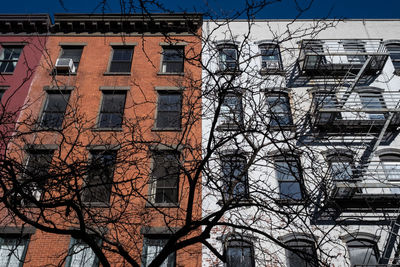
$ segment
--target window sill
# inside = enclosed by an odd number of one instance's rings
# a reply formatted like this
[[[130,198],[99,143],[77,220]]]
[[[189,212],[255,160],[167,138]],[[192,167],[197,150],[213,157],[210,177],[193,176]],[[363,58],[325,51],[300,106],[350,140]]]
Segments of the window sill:
[[[109,208],[110,206],[110,204],[109,203],[101,202],[83,202],[83,205],[87,207],[100,208]]]
[[[13,72],[0,72],[0,75],[13,75]]]
[[[37,126],[36,130],[40,131],[53,132],[51,131],[55,132],[59,132],[63,130],[64,129],[63,127],[59,127],[55,128],[49,127]]]
[[[278,205],[282,206],[301,205],[305,205],[306,203],[307,202],[303,199],[296,200],[294,199],[275,199],[275,203]]]
[[[181,132],[182,130],[182,128],[159,128],[155,127],[150,131],[158,132],[162,131],[166,131]]]
[[[231,75],[236,76],[241,75],[243,71],[241,70],[220,70],[215,73],[218,75]]]
[[[270,75],[280,75],[285,76],[286,74],[286,72],[284,70],[280,69],[261,69],[259,72],[259,74],[263,76]]]
[[[131,74],[131,72],[106,72],[102,75],[107,76],[130,76]]]
[[[222,125],[218,125],[216,128],[217,131],[236,131],[242,128],[243,126],[244,125],[230,124],[220,124]]]
[[[51,76],[76,76],[77,74],[77,72],[57,72],[54,68],[53,71],[52,71],[48,74]]]
[[[270,131],[288,131],[295,132],[296,130],[296,126],[294,125],[282,125],[278,126],[269,126]]]
[[[145,207],[148,208],[179,208],[179,203],[146,203]]]
[[[233,200],[230,202],[230,206],[238,205],[241,206],[247,206],[252,204],[253,202],[253,200],[248,197],[246,198],[239,199],[237,200]],[[224,206],[224,201],[222,200],[218,200],[217,203],[217,205],[222,206]],[[226,200],[225,203],[227,202]]]
[[[97,127],[99,128],[93,128],[92,131],[98,132],[102,131],[109,132],[113,131],[116,132],[120,132],[124,130],[121,128],[103,128]]]
[[[183,72],[169,72],[171,73],[167,72],[158,72],[157,75],[164,76],[183,76],[186,74]]]

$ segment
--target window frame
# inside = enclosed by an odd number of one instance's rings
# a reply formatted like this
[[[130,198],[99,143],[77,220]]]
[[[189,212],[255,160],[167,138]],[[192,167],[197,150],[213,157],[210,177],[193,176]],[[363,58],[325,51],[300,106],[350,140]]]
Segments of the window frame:
[[[346,54],[348,64],[358,64],[356,65],[364,64],[367,59],[367,55],[356,55],[359,53],[366,53],[365,42],[364,42],[360,40],[344,40],[341,42],[344,50],[347,55]]]
[[[74,256],[79,254],[82,253],[86,253],[84,252],[88,249],[92,251],[95,257],[94,261],[93,259],[93,264],[89,267],[98,267],[99,265],[99,260],[98,258],[92,249],[86,244],[82,241],[79,240],[72,237],[71,237],[69,246],[68,250],[68,254],[65,263],[65,267],[71,267],[72,261]],[[87,245],[87,248],[80,249],[77,253],[72,252],[73,249],[75,245],[79,243],[77,242],[81,242],[81,244],[86,245]],[[101,247],[101,240],[98,240],[97,242]],[[87,265],[81,265],[81,263],[79,267],[87,267]],[[84,262],[84,263],[85,264],[87,261]],[[72,266],[72,267],[76,267],[74,266]]]
[[[104,206],[108,206],[109,205],[112,193],[112,187],[113,187],[115,167],[117,159],[117,150],[95,149],[89,150],[88,170],[84,180],[83,187],[81,191],[81,198],[82,202],[89,205]],[[100,165],[105,168],[109,166],[110,176],[105,178],[108,180],[103,180],[104,177],[100,177],[105,184],[98,184],[90,185],[94,177],[98,179],[96,173],[91,173],[92,170],[99,171],[97,167],[93,168],[93,164]],[[97,200],[93,201],[93,192],[90,192],[90,189],[95,189],[99,190],[102,186],[102,190],[107,190],[107,195],[101,195],[107,199]],[[112,157],[110,165],[105,165],[103,155]],[[101,156],[98,158],[101,162],[100,164],[94,163],[96,154]],[[95,193],[99,193],[96,190]],[[90,196],[84,196],[88,194]],[[104,172],[101,173],[104,174]]]
[[[290,99],[289,94],[285,92],[269,92],[266,96],[266,100],[270,116],[268,125],[272,130],[277,129],[278,129],[289,127],[294,127],[292,114],[291,110]],[[283,110],[281,104],[286,104],[283,112],[276,112],[272,111],[273,108],[277,108]],[[271,106],[269,99],[271,98],[275,98],[277,99],[273,102],[279,102],[276,104],[280,104],[281,105],[277,105]],[[279,121],[283,118],[289,121],[286,123],[282,123]],[[286,103],[281,102],[282,98],[285,102]]]
[[[244,119],[243,98],[243,94],[238,90],[233,89],[224,94],[221,98],[219,117],[219,121],[218,130],[236,130],[244,125]],[[225,101],[230,98],[237,98],[234,109]]]
[[[354,164],[354,160],[352,156],[347,154],[339,153],[331,155],[327,158],[327,159],[329,167],[328,169],[330,177],[334,182],[347,181],[347,182],[352,181],[356,178],[356,172]],[[338,179],[334,177],[341,176],[343,177],[346,175],[342,175],[344,170],[345,172],[346,170],[347,178]],[[338,167],[334,167],[333,163],[338,163],[343,165]],[[336,176],[333,172],[335,168],[336,168],[336,172],[339,172],[339,175],[336,174]]]
[[[351,267],[356,266],[363,265],[361,266],[372,264],[368,261],[367,263],[362,263],[360,264],[356,262],[355,263],[353,258],[352,260],[351,251],[350,253],[352,247],[357,248],[362,248],[371,249],[371,255],[375,255],[375,263],[371,263],[374,264],[378,264],[380,256],[379,251],[377,247],[377,245],[375,241],[359,238],[355,238],[351,240],[348,240],[346,243],[349,255],[349,258]],[[366,245],[369,244],[369,246]],[[355,243],[353,244],[350,243]]]
[[[224,44],[220,44],[217,46],[218,54],[218,71],[222,73],[234,73],[240,71],[239,62],[239,53],[237,44],[229,43],[222,43]],[[225,49],[229,50],[233,50],[235,51],[234,55],[236,55],[236,58],[228,60],[224,59],[223,58],[223,54],[228,57],[228,54],[223,52]],[[228,67],[229,63],[230,64],[234,65],[234,67]]]
[[[400,155],[395,153],[386,153],[379,156],[381,167],[382,165],[383,172],[387,181],[400,181]],[[390,173],[394,171],[392,170],[396,170],[399,171],[394,173]],[[398,178],[390,178],[394,176]]]
[[[182,129],[182,113],[183,95],[182,91],[178,90],[157,90],[157,102],[155,119],[154,126],[153,130],[162,131],[181,131]],[[173,95],[178,96],[179,98],[179,103],[177,102],[173,104],[167,104],[171,106],[171,107],[178,103],[180,107],[179,110],[166,110],[160,109],[162,105],[161,104],[161,103],[163,96],[171,96]],[[160,125],[161,117],[167,114],[165,113],[167,112],[172,113],[176,113],[177,124],[179,124],[180,125],[175,127],[172,125],[168,125],[164,127]],[[176,120],[171,120],[169,116],[167,121],[172,122]]]
[[[70,74],[76,74],[78,70],[79,66],[82,56],[85,45],[86,44],[60,44],[61,49],[59,55],[57,59],[68,59],[68,58],[73,60],[73,64],[75,68],[75,71],[73,72],[67,72],[65,73],[55,69],[57,75]],[[79,58],[78,60],[74,60],[74,58],[70,57],[65,57],[64,54],[65,50],[69,50],[67,49],[74,50],[79,50],[80,48],[80,53]]]
[[[360,101],[362,108],[367,115],[368,116],[368,120],[386,120],[387,116],[386,112],[382,111],[381,113],[379,112],[369,112],[368,109],[377,109],[382,108],[380,109],[386,109],[386,105],[382,92],[378,91],[371,90],[365,91],[364,90],[358,92]],[[365,100],[369,98],[372,99],[376,99],[373,101],[369,100],[371,101],[365,102]],[[379,108],[375,106],[379,101]],[[371,104],[372,102],[372,106],[371,108]]]
[[[142,266],[144,267],[148,266],[149,263],[147,261],[149,242],[150,244],[152,240],[154,243],[158,241],[159,243],[166,242],[163,246],[160,251],[165,247],[165,245],[168,241],[168,235],[144,235],[143,242],[142,257]],[[176,252],[172,252],[174,253],[169,254],[165,261],[164,260],[163,265],[167,260],[167,267],[175,267],[176,265]],[[155,257],[157,257],[158,253],[152,260],[153,261]],[[154,244],[153,247],[155,246]]]
[[[62,124],[63,126],[66,110],[68,109],[69,101],[71,97],[72,92],[69,90],[47,90],[46,93],[46,98],[43,105],[40,116],[39,127],[43,129],[51,129],[58,130],[62,129]],[[47,108],[49,104],[50,99],[50,95],[57,95],[55,94],[65,95],[64,100],[65,98],[66,102],[65,108],[63,112],[59,111],[58,112],[54,111],[51,111],[47,110]],[[54,127],[50,126],[50,127],[43,125],[44,117],[45,119],[46,114],[57,114],[55,113],[59,114],[62,119],[59,125],[54,126]]]
[[[390,58],[393,65],[395,74],[399,75],[400,73],[400,40],[396,42],[393,42],[395,41],[385,43],[386,50],[388,51],[389,55]],[[394,58],[394,57],[398,57],[399,58]],[[393,47],[395,48],[392,48]]]
[[[228,239],[224,247],[224,255],[226,258],[226,262],[223,267],[240,267],[238,266],[232,265],[232,264],[229,260],[228,253],[229,255],[229,248],[249,248],[250,250],[250,267],[255,267],[255,254],[254,247],[252,242],[243,238],[237,237],[236,238]],[[244,253],[241,254],[244,255]]]
[[[18,65],[19,59],[23,53],[24,48],[24,44],[12,44],[14,45],[8,44],[3,44],[5,43],[1,44],[0,57],[5,57],[4,52],[5,54],[6,49],[12,49],[12,51],[10,54],[10,58],[6,59],[0,59],[0,73],[3,74],[13,74]],[[14,54],[14,49],[21,49],[21,51],[20,51],[17,59],[12,59],[12,55]],[[10,63],[13,65],[12,70],[10,71],[5,71],[7,70]],[[6,61],[6,66],[4,69],[4,71],[1,71],[1,69],[3,65]],[[13,64],[15,61],[15,67]]]
[[[282,58],[281,57],[280,46],[276,43],[263,43],[258,45],[259,48],[261,64],[261,72],[264,73],[274,72],[283,70]],[[268,65],[267,62],[277,62],[279,66],[275,68],[271,68],[267,66]],[[278,58],[276,59],[263,59],[264,56],[268,57],[273,56]],[[268,51],[272,50],[272,53],[266,53],[266,55],[264,55],[263,50]],[[263,67],[265,61],[266,65],[267,65]]]
[[[246,170],[247,164],[247,160],[244,155],[239,153],[240,154],[226,154],[221,157],[221,183],[222,181],[221,187],[223,191],[223,196],[225,200],[234,200],[239,201],[248,200],[250,197],[249,186],[248,171]],[[244,192],[235,193],[235,190],[238,185],[242,185],[244,188]],[[242,168],[238,171],[240,171],[240,179],[237,179],[237,177],[231,177],[234,176],[238,166]],[[229,167],[229,174],[225,172]],[[236,183],[234,187],[232,189],[232,183]]]
[[[43,185],[39,185],[39,184],[36,178],[31,176],[32,172],[32,169],[38,170],[43,167],[47,170],[42,169],[41,171],[45,171],[46,173],[47,179],[51,179],[51,175],[50,171],[54,156],[54,149],[37,149],[33,148],[27,150],[27,152],[24,164],[24,168],[23,172],[22,179],[25,183],[29,178],[29,184],[33,187],[28,189],[33,191],[26,194],[31,194],[32,197],[39,201],[43,198],[43,188],[49,180],[43,181],[39,181]],[[49,161],[43,165],[48,165],[46,166],[38,167],[36,162],[32,162],[32,155],[37,155],[42,158]],[[48,155],[49,157],[48,159],[44,158]],[[34,173],[32,174],[36,176],[37,174]],[[35,164],[31,166],[31,164]]]
[[[286,245],[291,247],[292,249],[294,246],[294,251],[287,249],[285,249],[285,253],[286,263],[287,267],[293,267],[291,266],[298,267],[315,267],[319,266],[318,261],[318,257],[317,252],[315,247],[315,243],[310,240],[302,239],[293,239],[285,242]],[[303,265],[305,263],[307,264],[304,266],[297,265],[298,261],[293,264],[290,260],[293,256],[296,257],[296,260],[301,260]],[[310,249],[312,254],[308,255],[305,255],[304,258],[300,256],[306,249]],[[310,258],[306,257],[310,255]],[[305,250],[301,250],[304,249],[305,247]]]
[[[1,247],[3,246],[5,238],[6,239],[12,239],[16,240],[15,244],[12,245],[16,245],[16,249],[22,242],[24,247],[22,252],[21,259],[18,259],[15,255],[15,248],[12,249],[14,253],[9,253],[6,267],[15,267],[15,265],[9,265],[12,257],[13,255],[19,262],[18,267],[23,267],[24,262],[25,263],[28,246],[30,242],[30,235],[23,235],[23,236],[16,234],[0,234],[0,256],[1,254]]]
[[[295,202],[293,203],[304,201],[305,197],[304,181],[302,172],[301,171],[301,163],[299,155],[283,155],[274,157],[274,167],[277,183],[278,181],[279,196],[278,200],[282,202]],[[278,178],[282,175],[285,175],[289,176],[288,173],[279,172],[278,168],[282,168],[282,166],[278,167],[278,163],[283,163],[289,166],[289,162],[294,162],[299,177],[296,180],[296,177],[292,175],[292,166],[290,170],[290,177],[295,179],[286,179]],[[285,183],[289,184],[290,183],[296,183],[299,189],[298,191],[290,195],[301,195],[298,197],[289,197],[289,195],[282,194],[282,184],[286,184]],[[289,170],[288,166],[287,168]]]
[[[153,150],[151,160],[151,173],[149,191],[151,205],[156,206],[179,206],[179,187],[181,170],[179,162],[181,155],[180,151],[172,150]],[[158,167],[161,165],[158,161],[161,157],[164,161],[163,163],[173,164],[176,163],[176,165],[168,166],[168,167],[177,169],[175,173],[170,174],[166,174],[161,177],[157,177],[156,172],[161,171],[157,168],[165,169],[165,167]],[[168,176],[173,176],[172,178],[175,179],[176,186],[159,186],[158,183],[162,178],[171,178]],[[168,189],[172,191],[172,195],[175,198],[169,197],[170,201],[166,201],[165,194],[164,190],[168,190]],[[163,200],[160,202],[157,201],[157,195],[160,189],[162,195],[163,193]],[[172,157],[172,161],[166,160],[168,156]]]
[[[185,45],[162,45],[161,60],[160,74],[172,74],[170,75],[179,74],[177,75],[182,74],[185,72],[184,66],[185,58]],[[176,60],[172,60],[166,61],[165,56],[165,51],[167,50],[181,50],[182,55],[182,59],[180,61]],[[168,69],[167,65],[168,61],[170,63],[181,63],[181,71],[175,72],[168,72],[167,69]],[[165,71],[164,69],[165,67]]]
[[[101,90],[102,94],[97,118],[96,127],[97,130],[121,130],[124,123],[124,119],[125,109],[127,94],[126,90]],[[111,112],[102,110],[105,108],[106,95],[110,95],[114,96],[117,95],[124,96],[123,102],[123,106],[121,108],[121,113],[117,112]],[[113,126],[111,122],[112,117],[110,116],[108,125],[101,125],[102,121],[102,116],[105,115],[111,115],[109,114],[114,115],[120,114],[121,116],[121,122],[119,126]]]
[[[132,64],[133,60],[134,52],[135,45],[111,45],[111,53],[109,59],[109,61],[106,73],[104,74],[123,75],[131,75],[132,69]],[[112,69],[113,62],[117,61],[118,63],[121,62],[128,62],[128,60],[113,60],[115,54],[115,50],[119,50],[117,49],[131,49],[132,52],[131,53],[129,63],[130,61],[129,70],[130,71],[114,71],[110,70]]]

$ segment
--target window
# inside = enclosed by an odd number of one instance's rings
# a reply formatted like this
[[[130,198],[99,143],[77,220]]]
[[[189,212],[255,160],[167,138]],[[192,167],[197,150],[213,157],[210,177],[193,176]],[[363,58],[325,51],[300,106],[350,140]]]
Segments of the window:
[[[64,46],[63,45],[61,54],[59,58],[62,59],[72,59],[75,71],[73,72],[77,72],[83,49],[83,46]]]
[[[301,180],[302,182],[301,174],[299,169],[300,163],[298,157],[279,157],[275,159],[275,169],[278,182],[279,183],[280,199],[294,200],[298,200],[302,199],[302,185]]]
[[[0,236],[0,267],[12,267],[23,266],[25,259],[28,243],[28,238],[19,236],[6,236],[2,235],[4,236]]]
[[[68,256],[66,260],[66,267],[96,267],[100,264],[98,264],[98,259],[92,249],[85,243],[82,240],[71,238],[70,246]]]
[[[382,165],[385,176],[387,180],[400,180],[400,156],[396,154],[385,154],[379,157]]]
[[[328,93],[315,93],[314,96],[314,102],[315,108],[318,113],[319,117],[318,118],[320,123],[326,123],[331,122],[336,119],[341,119],[342,117],[340,112],[336,112],[332,111],[328,112],[324,111],[327,109],[336,109],[339,107],[336,95],[333,93],[326,92]]]
[[[269,44],[267,45],[263,45],[259,47],[261,55],[262,65],[261,63],[262,70],[278,70],[282,69],[279,47],[277,44]]]
[[[156,129],[181,129],[181,115],[182,97],[181,93],[172,92],[166,91],[159,91],[158,94],[157,112],[156,123]]]
[[[233,198],[238,199],[248,198],[249,194],[248,185],[248,181],[247,172],[245,171],[246,165],[246,160],[244,156],[238,155],[227,155],[222,157],[221,162],[222,160],[222,176],[223,174],[222,181],[223,191],[225,198],[229,200],[229,199]]]
[[[46,191],[46,187],[50,180],[51,182],[52,177],[49,171],[51,165],[53,154],[53,150],[33,150],[28,152],[28,159],[26,163],[26,168],[25,168],[23,177],[26,182],[26,186],[24,189],[26,193],[33,196],[37,200],[39,200],[42,194]]]
[[[286,249],[286,253],[287,267],[318,267],[318,262],[316,252],[313,243],[307,241],[297,240],[293,240],[285,243],[293,250]]]
[[[116,157],[116,151],[111,151],[93,150],[90,152],[91,156],[90,163],[88,166],[88,173],[85,184],[83,189],[82,200],[84,202],[92,202],[109,203],[113,181],[113,176],[114,168]]]
[[[292,125],[292,119],[290,107],[289,99],[287,94],[283,94],[277,93],[279,94],[272,94],[267,96],[267,102],[269,110],[270,116],[270,121],[269,125],[273,127],[280,126],[285,126]]]
[[[376,244],[370,241],[357,239],[349,242],[347,242],[350,258],[351,266],[353,267],[357,266],[374,265],[378,264],[378,255],[379,255],[377,251]]]
[[[65,112],[67,107],[70,95],[70,92],[52,91],[47,91],[47,99],[43,111],[40,126],[45,128],[60,129],[62,125],[64,117]]]
[[[183,73],[184,69],[184,47],[178,47],[163,47],[162,58],[162,67],[161,72],[164,73]]]
[[[400,71],[400,43],[394,43],[390,44],[387,44],[386,47],[388,51],[394,67],[397,72]]]
[[[365,47],[363,42],[356,40],[348,40],[343,42],[343,46],[345,51],[347,54],[347,59],[349,63],[358,64],[362,64],[366,61],[366,57],[365,53],[366,53]],[[364,55],[360,55],[358,54],[363,54],[364,52]]]
[[[255,265],[254,260],[254,256],[253,247],[251,243],[244,240],[239,239],[235,239],[233,240],[229,240],[226,249],[226,267],[254,267]]]
[[[338,181],[349,180],[353,179],[353,167],[352,163],[353,161],[352,157],[346,156],[347,155],[342,155],[338,154],[340,155],[336,155],[329,157],[329,171],[331,176],[334,181]]]
[[[238,54],[237,45],[232,45],[226,44],[218,47],[219,53],[219,70],[222,71],[236,71],[239,69],[238,62]]]
[[[240,125],[243,125],[243,115],[242,100],[242,96],[239,94],[235,94],[231,93],[224,96],[222,102],[220,110],[221,124],[221,126],[225,126],[229,128],[234,127],[236,127]]]
[[[172,151],[156,151],[153,156],[153,162],[152,177],[153,181],[152,188],[152,195],[155,203],[178,203],[178,195],[179,167],[179,153]]]
[[[146,267],[150,265],[150,264],[156,257],[164,247],[169,239],[161,239],[150,236],[148,236],[144,238],[143,252],[142,255],[143,266]],[[175,252],[170,254],[167,258],[160,266],[161,267],[175,267],[176,256]]]
[[[379,112],[380,109],[385,109],[385,103],[382,94],[379,92],[361,92],[360,95],[361,102],[363,106],[363,108],[367,110],[367,113],[368,119],[373,120],[385,120],[386,116],[383,112]],[[377,110],[375,111],[368,112],[368,109],[373,110]]]
[[[326,58],[324,52],[324,44],[322,41],[318,40],[306,40],[303,45],[305,54],[307,55],[306,60],[307,60],[306,64],[308,68],[313,69],[318,69],[320,65],[324,65],[326,62]]]
[[[126,47],[121,46],[117,47],[113,47],[112,57],[109,68],[109,72],[124,73],[130,73],[131,69],[131,65],[133,52],[133,47]]]
[[[22,52],[23,47],[19,46],[3,46],[3,48],[0,55],[0,73],[11,73],[14,71],[17,64],[19,58]]]
[[[125,107],[125,103],[126,93],[119,91],[103,91],[102,103],[101,106],[98,123],[98,128],[121,128],[122,126],[124,109]]]

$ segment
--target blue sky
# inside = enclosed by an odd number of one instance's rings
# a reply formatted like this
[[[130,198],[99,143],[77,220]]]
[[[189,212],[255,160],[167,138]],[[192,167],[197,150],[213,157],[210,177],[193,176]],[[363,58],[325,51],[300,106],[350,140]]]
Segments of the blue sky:
[[[319,18],[323,17],[338,18],[400,18],[400,0],[314,0],[311,8],[304,13],[300,18]],[[62,0],[64,4],[65,10],[61,5],[59,0],[13,0],[11,5],[10,0],[7,5],[3,5],[0,11],[2,13],[46,13],[50,14],[59,13],[101,13],[102,9],[97,6],[103,0]],[[185,11],[194,11],[203,12],[211,9],[212,16],[223,17],[227,15],[231,15],[244,6],[245,0],[159,0],[167,8],[176,12]],[[298,13],[293,0],[282,0],[278,2],[270,5],[262,10],[257,14],[257,18],[276,19],[287,19],[294,18]],[[120,0],[107,0],[106,13],[121,13]],[[303,7],[312,0],[296,0]],[[261,0],[246,0],[249,2],[259,1]],[[271,2],[278,0],[268,0]]]

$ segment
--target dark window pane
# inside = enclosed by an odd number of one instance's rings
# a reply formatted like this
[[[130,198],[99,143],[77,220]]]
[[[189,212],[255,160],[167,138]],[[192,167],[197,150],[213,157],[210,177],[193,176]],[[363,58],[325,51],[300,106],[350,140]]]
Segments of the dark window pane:
[[[166,93],[160,92],[158,99],[157,114],[156,127],[161,129],[164,128],[171,128],[175,129],[180,128],[181,124],[181,93]]]
[[[318,266],[317,261],[317,259],[315,251],[312,246],[305,243],[304,242],[304,246],[295,245],[291,246],[295,251],[286,250],[287,264],[288,267],[316,267]]]
[[[126,95],[124,92],[120,93],[116,92],[103,92],[103,95],[99,118],[98,126],[101,128],[122,128],[123,115],[125,106],[125,101]]]
[[[163,51],[163,55],[162,72],[167,73],[178,73],[183,72],[184,60],[184,49],[181,47],[177,47],[175,48],[164,48]]]
[[[242,103],[242,99],[241,95],[228,95],[224,97],[222,105],[221,104],[220,115],[222,120],[221,121],[222,124],[230,124],[235,125],[242,124],[243,122],[243,114]]]
[[[43,111],[41,123],[41,126],[47,128],[52,128],[57,129],[61,128],[63,121],[65,112],[67,107],[70,94],[68,93],[62,93],[56,92],[58,93],[49,93],[47,96],[46,104]]]
[[[270,126],[285,126],[290,125],[292,124],[292,120],[290,106],[288,97],[284,95],[272,95],[267,97],[267,101],[271,118],[270,121]]]
[[[109,71],[112,72],[130,72],[131,70],[131,63],[133,51],[133,47],[125,48],[120,48],[114,47],[113,50],[113,56],[110,64],[110,68]]]
[[[288,160],[279,160],[275,161],[276,176],[279,183],[280,197],[282,199],[293,199],[297,200],[302,199],[301,186],[301,175],[298,166],[297,160],[286,159]]]
[[[350,261],[352,266],[361,265],[375,265],[379,262],[377,258],[375,244],[372,243],[367,241],[359,240],[355,240],[348,243],[349,254],[350,256]]]
[[[226,255],[227,259],[227,267],[240,267],[238,266],[245,267],[253,267],[253,257],[251,247],[244,246],[242,247],[230,247],[228,246]]]
[[[155,203],[177,203],[178,199],[178,192],[179,170],[179,154],[172,152],[162,152],[155,154],[153,159],[154,163],[152,173],[155,185],[154,191],[155,197]]]
[[[86,202],[101,202],[108,203],[110,197],[113,180],[114,167],[116,156],[116,152],[104,151],[91,151],[91,161],[89,165],[88,174],[87,180],[84,186],[85,186],[82,197],[82,200]]]
[[[276,45],[264,45],[266,46],[261,46],[260,49],[262,60],[262,68],[269,69],[280,69],[281,67],[280,57],[279,52],[279,47]]]
[[[367,93],[360,93],[360,97],[363,108],[367,110],[370,109],[384,109],[385,107],[384,100],[381,94],[382,93],[369,92]],[[368,112],[368,118],[372,120],[385,120],[385,117],[386,118],[384,113],[376,112]]]
[[[345,52],[348,53],[347,58],[348,62],[351,63],[356,64],[360,64],[364,63],[366,59],[366,55],[357,55],[357,54],[366,52],[365,49],[364,44],[360,42],[355,41],[353,42],[344,42],[343,45]]]
[[[222,48],[219,50],[219,54],[220,70],[225,71],[230,71],[237,70],[238,68],[238,52],[236,48],[237,47],[231,46],[233,47],[228,47]]]
[[[227,198],[235,197],[233,198],[244,198],[248,197],[248,191],[247,174],[245,171],[246,163],[246,159],[242,157],[238,156],[225,156],[222,160],[223,189],[226,197]]]

